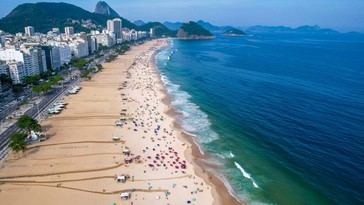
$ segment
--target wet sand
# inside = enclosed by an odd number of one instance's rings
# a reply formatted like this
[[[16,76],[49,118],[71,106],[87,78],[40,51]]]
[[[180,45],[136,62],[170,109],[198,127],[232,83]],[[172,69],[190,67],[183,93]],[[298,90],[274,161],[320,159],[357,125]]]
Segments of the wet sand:
[[[169,104],[168,99],[153,61],[156,50],[167,45],[167,40],[156,40],[134,47],[124,55],[119,56],[114,62],[103,64],[104,70],[94,75],[92,79],[81,83],[82,90],[76,95],[69,96],[64,100],[69,103],[66,108],[61,114],[50,117],[42,123],[50,139],[44,142],[30,145],[24,154],[11,154],[4,164],[0,167],[0,202],[6,204],[130,204],[138,204],[145,205],[153,203],[160,204],[238,204],[219,180],[210,172],[206,171],[202,162],[203,157],[198,149],[176,124],[175,115]],[[129,177],[125,183],[116,182],[116,175],[125,175]],[[120,192],[129,192],[131,196],[130,200],[120,200]],[[113,137],[121,139],[113,142]],[[116,122],[120,123],[121,126],[116,126]]]

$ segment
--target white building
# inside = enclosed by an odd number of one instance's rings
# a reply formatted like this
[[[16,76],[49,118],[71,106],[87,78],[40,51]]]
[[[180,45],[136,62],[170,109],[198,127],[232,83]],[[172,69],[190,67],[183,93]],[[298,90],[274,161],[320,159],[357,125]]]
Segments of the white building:
[[[0,61],[0,75],[4,74],[5,75],[9,75],[8,65],[7,65],[5,61]]]
[[[28,27],[25,27],[25,35],[28,36],[33,36],[35,31],[34,27],[30,26],[26,26]]]
[[[14,48],[11,48],[7,49],[1,49],[0,52],[0,60],[8,62],[9,61],[19,61],[23,62],[24,61],[23,54],[21,51]]]
[[[105,33],[100,33],[102,34],[95,35],[96,40],[97,44],[97,45],[102,46],[110,47],[114,45],[114,41],[112,37],[109,34]]]
[[[25,77],[25,73],[23,63],[21,62],[11,61],[8,63],[9,69],[10,78],[12,79],[13,84],[21,84],[24,77]]]
[[[108,20],[107,23],[107,30],[111,32],[115,33],[116,39],[118,39],[122,38],[121,32],[122,26],[122,20],[120,18],[116,18],[112,20]]]
[[[74,28],[72,27],[67,27],[63,28],[65,29],[65,33],[68,37],[69,36],[74,34]]]
[[[39,55],[38,53],[38,49],[34,48],[29,48],[27,49],[25,48],[20,51],[23,53],[23,61],[19,61],[22,62],[23,62],[25,72],[25,76],[31,76],[36,75],[40,73],[39,61],[38,59]]]
[[[91,35],[87,35],[87,40],[89,53],[90,55],[96,51],[97,49],[97,41],[96,37]]]
[[[55,34],[59,35],[60,33],[60,29],[58,28],[52,28],[52,32]]]
[[[42,53],[38,53],[41,52],[39,48],[34,47],[28,48],[23,47],[19,50],[14,48],[4,49],[0,50],[0,60],[8,62],[13,61],[17,62],[21,62],[23,65],[24,71],[22,74],[25,76],[38,75],[41,71],[42,67],[40,67],[40,62],[44,59],[39,59],[39,57],[42,57]]]
[[[63,43],[59,45],[60,60],[62,65],[67,64],[71,61],[72,57],[72,54],[71,49],[69,45],[65,43]]]
[[[131,40],[135,41],[138,40],[138,32],[135,30],[133,29],[130,31],[131,35],[130,33],[131,37]]]
[[[61,66],[70,62],[72,58],[72,54],[70,46],[65,42],[55,41],[49,41],[48,44],[49,45],[52,47],[57,47],[57,49],[56,50],[52,48],[51,50],[52,56],[52,62],[54,61],[53,58],[57,58],[54,60],[57,61],[58,60],[57,53],[59,56],[59,62],[55,62],[55,64],[59,64],[59,66]]]
[[[123,41],[131,41],[131,36],[129,31],[122,31]]]
[[[154,38],[155,36],[155,32],[154,28],[150,28],[149,34],[150,38]]]
[[[54,70],[58,70],[61,66],[60,50],[58,46],[52,46],[52,51],[51,49],[52,57],[52,69]]]
[[[85,41],[81,39],[76,39],[78,40],[75,40],[69,44],[72,54],[75,58],[79,58],[84,57],[89,55],[88,52],[88,43]]]

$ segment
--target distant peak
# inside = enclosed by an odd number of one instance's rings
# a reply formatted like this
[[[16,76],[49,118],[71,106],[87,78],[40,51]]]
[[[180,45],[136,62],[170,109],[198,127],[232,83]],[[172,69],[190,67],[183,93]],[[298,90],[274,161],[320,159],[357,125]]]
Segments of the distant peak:
[[[96,5],[94,13],[100,14],[112,17],[119,17],[120,15],[113,9],[104,1],[99,1]]]

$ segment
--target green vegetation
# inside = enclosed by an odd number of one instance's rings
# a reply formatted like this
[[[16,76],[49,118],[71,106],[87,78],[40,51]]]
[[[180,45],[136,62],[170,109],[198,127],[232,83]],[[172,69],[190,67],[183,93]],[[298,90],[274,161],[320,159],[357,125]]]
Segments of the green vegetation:
[[[13,133],[10,137],[10,141],[9,146],[12,150],[16,152],[23,151],[26,149],[26,140],[27,134],[23,133]]]
[[[178,31],[177,33],[177,37],[182,38],[194,38],[207,37],[211,37],[213,36],[209,31],[205,29],[201,26],[195,22],[191,21],[188,23],[184,23]]]
[[[106,62],[111,62],[117,58],[119,56],[117,55],[110,55],[106,60]]]
[[[10,77],[11,76],[9,76],[5,74],[1,74],[0,76],[0,80],[3,85],[6,85],[11,86],[12,85],[12,81]]]
[[[41,132],[41,126],[38,122],[38,121],[34,119],[27,115],[23,115],[17,120],[16,125],[21,129],[22,129],[26,131],[26,133],[30,134],[31,131]]]
[[[224,32],[223,31],[223,35],[232,36],[241,36],[246,34],[242,31],[238,29],[232,27],[228,29]]]
[[[40,73],[41,80],[42,79],[48,79],[48,77],[52,76],[52,72],[50,71],[46,71],[48,72],[44,72]]]
[[[62,29],[66,26],[73,26],[76,32],[84,31],[88,31],[88,29],[84,28],[79,24],[71,21],[75,20],[79,21],[91,19],[94,24],[104,26],[106,25],[106,21],[111,17],[99,14],[92,13],[74,5],[65,3],[59,3],[42,2],[38,3],[27,3],[19,5],[6,16],[0,20],[0,29],[10,33],[24,32],[24,26],[34,26],[37,32],[45,33],[55,26]],[[123,27],[132,28],[136,28],[138,27],[126,19],[121,18],[123,23]]]
[[[99,69],[97,70],[102,70],[103,68],[104,67],[100,64],[98,64],[95,66]]]
[[[149,32],[149,31],[152,27],[154,29],[154,33],[155,37],[170,36],[175,36],[175,31],[173,31],[169,29],[164,25],[162,23],[156,22],[150,22],[140,26],[140,28],[138,29],[143,30]]]
[[[45,93],[51,90],[53,86],[60,82],[59,81],[63,80],[62,76],[58,75],[50,77],[47,81],[37,85],[33,85],[32,90],[33,92],[38,94]]]
[[[40,84],[39,83],[40,78],[41,79],[40,75],[34,75],[32,76],[26,76],[23,81],[24,81],[25,84],[36,85]]]
[[[12,86],[12,90],[14,93],[18,93],[23,92],[24,89],[22,85],[20,84],[16,84]]]
[[[85,70],[81,72],[81,78],[85,78],[89,80],[91,79],[91,75],[93,71],[94,73],[95,69],[88,69],[90,70]]]
[[[112,17],[119,17],[119,14],[114,10],[104,1],[99,1],[96,6],[95,9],[95,13],[96,13]]]
[[[130,46],[127,44],[122,44],[115,49],[115,50],[119,55],[123,54],[130,49]]]
[[[79,69],[85,68],[83,67],[86,66],[88,62],[83,58],[79,58],[77,59],[73,59],[70,63],[71,65]]]

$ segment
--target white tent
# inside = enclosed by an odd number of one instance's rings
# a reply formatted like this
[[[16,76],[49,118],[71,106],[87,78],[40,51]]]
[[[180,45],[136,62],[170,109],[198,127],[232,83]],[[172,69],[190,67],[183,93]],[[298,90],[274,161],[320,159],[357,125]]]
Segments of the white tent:
[[[122,199],[126,199],[125,200],[130,198],[130,193],[128,192],[123,192],[120,194],[120,198]]]
[[[126,176],[122,175],[118,175],[120,176],[117,176],[116,180],[119,182],[125,182],[126,180]]]

